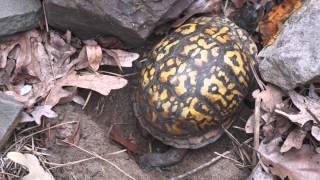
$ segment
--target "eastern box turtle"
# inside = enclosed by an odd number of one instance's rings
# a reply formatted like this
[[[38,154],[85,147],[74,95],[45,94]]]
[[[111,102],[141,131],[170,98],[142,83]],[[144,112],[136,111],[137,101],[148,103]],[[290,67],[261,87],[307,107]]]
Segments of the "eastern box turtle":
[[[175,30],[156,45],[149,55],[148,60],[144,65],[140,74],[141,78],[139,82],[139,86],[135,96],[135,112],[138,119],[143,128],[147,130],[150,134],[164,143],[177,148],[194,149],[202,147],[217,140],[222,135],[223,131],[222,126],[228,128],[232,120],[235,116],[249,91],[249,87],[253,80],[253,74],[250,64],[254,66],[257,50],[256,45],[250,38],[247,32],[241,29],[230,20],[216,16],[203,17],[193,18]]]

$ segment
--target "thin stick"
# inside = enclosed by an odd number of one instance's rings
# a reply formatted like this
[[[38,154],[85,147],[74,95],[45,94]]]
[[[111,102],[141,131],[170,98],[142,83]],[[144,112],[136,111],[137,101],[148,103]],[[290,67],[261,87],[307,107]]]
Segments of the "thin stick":
[[[84,110],[84,109],[87,105],[91,97],[92,93],[92,91],[90,90],[85,102],[82,107],[82,110]]]
[[[243,147],[242,149],[242,144],[231,134],[233,133],[230,133],[227,129],[223,128],[225,132],[228,136],[237,146],[240,152],[243,153],[243,154],[250,164],[251,161],[250,157],[247,152]]]
[[[235,163],[242,164],[242,163],[234,159],[224,155],[217,152],[213,152],[218,156],[220,156],[224,158],[234,162]]]
[[[46,32],[49,32],[48,22],[47,17],[45,5],[44,2],[45,4],[45,0],[42,1],[43,10],[45,21]]]
[[[115,164],[112,162],[106,159],[99,155],[94,152],[91,152],[80,147],[74,144],[70,143],[66,141],[62,141],[64,142],[65,142],[65,143],[77,148],[78,149],[91,155],[106,162],[115,168],[129,178],[133,180],[137,180],[136,179],[127,173]]]
[[[227,155],[231,153],[231,151],[227,151],[225,152],[224,153],[220,155],[222,156],[217,156],[212,159],[208,162],[205,163],[194,169],[192,169],[192,170],[178,176],[171,178],[169,179],[172,180],[177,180],[182,179],[195,173],[207,167],[220,160],[222,157]]]
[[[49,170],[63,167],[77,164],[87,161],[94,159],[97,159],[97,157],[89,157],[91,158],[87,158],[79,160],[66,163],[63,164],[51,162],[45,161],[43,161],[44,163],[49,165],[53,165],[54,167],[49,168]]]
[[[57,168],[59,168],[63,167],[77,164],[88,161],[93,159],[97,159],[97,157],[89,157],[91,158],[87,158],[75,161],[65,163],[61,164],[63,163],[57,163],[45,161],[43,161],[44,163],[55,166],[56,167],[53,167],[49,168],[49,170]],[[128,151],[125,149],[122,150],[110,153],[107,154],[107,156],[119,154]]]
[[[233,126],[234,129],[237,129],[245,132],[245,128],[244,128],[237,126]]]
[[[0,174],[5,175],[12,176],[16,178],[19,178],[19,176],[9,173],[5,172],[0,172]]]
[[[259,77],[258,74],[253,66],[254,65],[250,63],[250,67],[257,82],[261,90],[265,90],[266,89],[265,86],[266,86]]]
[[[320,121],[316,115],[315,116],[315,112],[314,114],[310,109],[311,108],[306,107],[306,111],[313,117],[318,124],[319,125],[320,125]]]
[[[44,132],[48,130],[62,126],[68,124],[78,123],[78,121],[71,121],[67,122],[55,125],[41,130],[36,132],[23,137],[10,146],[6,151],[5,154],[10,150],[16,145],[24,140],[33,136],[40,133]]]
[[[226,15],[226,8],[227,10],[229,0],[226,0],[223,10],[224,15]]]
[[[260,128],[261,112],[260,113],[261,100],[260,98],[256,98],[255,102],[255,106],[254,119],[255,117],[254,124],[254,149],[256,149],[257,150],[259,147]],[[256,152],[257,151],[253,151],[252,158],[252,164],[254,165],[257,163],[257,159]]]

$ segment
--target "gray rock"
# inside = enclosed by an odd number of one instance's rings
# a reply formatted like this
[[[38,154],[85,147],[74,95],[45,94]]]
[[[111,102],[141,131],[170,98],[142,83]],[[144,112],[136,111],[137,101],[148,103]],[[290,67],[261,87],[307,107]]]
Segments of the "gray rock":
[[[171,19],[175,18],[193,2],[193,0],[124,0],[94,0],[90,1],[84,0],[47,0],[46,7],[49,25],[61,30],[70,30],[77,36],[83,39],[95,38],[95,37],[108,35],[109,36],[115,36],[130,45],[140,45],[151,33],[156,26]]]
[[[19,121],[17,118],[24,105],[20,103],[15,100],[11,97],[4,94],[5,93],[0,92],[0,149],[4,147],[1,147],[6,143]]]
[[[283,26],[283,30],[277,39],[271,46],[264,49],[258,54],[259,64],[259,68],[261,75],[264,80],[272,83],[286,90],[292,89],[309,81],[319,76],[320,74],[320,49],[319,51],[320,43],[320,5],[319,0],[307,0],[300,9],[293,13]]]
[[[0,36],[5,36],[13,34],[19,32],[32,29],[33,28],[38,26],[39,24],[39,20],[41,9],[41,4],[39,0],[0,0],[0,5],[1,3],[0,10]]]

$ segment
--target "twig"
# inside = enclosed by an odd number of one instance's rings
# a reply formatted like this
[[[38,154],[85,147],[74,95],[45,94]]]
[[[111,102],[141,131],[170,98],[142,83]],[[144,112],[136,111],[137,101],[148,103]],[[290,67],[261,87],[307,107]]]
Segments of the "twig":
[[[319,125],[320,125],[320,121],[319,118],[315,115],[316,114],[312,112],[310,108],[306,107],[306,111],[311,115],[318,124]]]
[[[265,86],[266,86],[259,77],[258,74],[252,64],[250,62],[250,67],[258,84],[261,90],[265,90],[266,89]]]
[[[223,128],[225,132],[228,136],[237,146],[241,154],[242,152],[244,156],[245,156],[249,163],[251,163],[251,161],[250,157],[245,149],[242,148],[242,144],[231,134],[233,133],[230,133],[227,129]]]
[[[47,16],[45,5],[44,2],[45,4],[45,0],[43,0],[42,3],[43,10],[45,22],[46,32],[49,32],[49,30]]]
[[[36,132],[23,137],[22,138],[18,140],[8,148],[4,154],[5,154],[10,150],[16,145],[24,140],[29,138],[37,134],[44,132],[48,130],[62,126],[68,124],[78,123],[78,121],[71,121],[67,122],[55,125],[41,130]]]
[[[245,128],[244,128],[237,126],[233,126],[234,129],[237,129],[245,132]]]
[[[91,158],[87,158],[76,161],[65,163],[64,164],[56,163],[45,161],[43,161],[44,163],[49,165],[53,165],[54,167],[49,168],[49,170],[63,167],[77,164],[87,161],[94,159],[97,159],[97,157],[89,157]]]
[[[5,172],[0,172],[0,174],[5,175],[12,176],[16,178],[19,178],[19,176],[9,173]]]
[[[226,0],[223,10],[224,15],[226,15],[226,11],[228,4],[229,0]]]
[[[256,151],[259,147],[260,127],[261,114],[260,110],[261,102],[261,98],[256,97],[255,103],[254,122],[254,149],[256,149]],[[256,153],[257,152],[253,151],[252,158],[252,163],[254,166],[257,162],[257,158]]]
[[[107,137],[109,138],[112,130],[114,127],[114,125],[112,123],[107,132]]]
[[[76,145],[66,141],[62,141],[65,143],[77,148],[78,149],[91,155],[106,162],[115,168],[129,178],[133,180],[137,180],[136,179],[127,173],[115,164],[112,162],[106,159],[99,155],[94,152],[91,152],[80,147]]]
[[[122,74],[124,75],[120,74],[107,71],[98,71],[98,73],[104,74],[108,74],[123,78],[126,77],[133,76],[137,74],[136,72],[132,73]]]
[[[222,157],[227,155],[231,153],[231,151],[227,151],[222,154],[220,155],[222,156],[217,156],[212,159],[208,162],[205,163],[194,169],[192,169],[192,170],[178,176],[171,178],[169,179],[172,180],[177,180],[182,179],[195,173],[211,165],[221,159]]]
[[[57,163],[45,161],[43,161],[44,163],[55,166],[56,167],[53,167],[49,168],[49,170],[57,168],[59,168],[63,167],[77,164],[88,161],[93,159],[97,159],[97,157],[89,157],[91,158],[87,158],[71,162],[60,164],[62,163]],[[107,156],[119,154],[128,151],[125,149],[122,150],[110,153],[107,154]]]
[[[235,163],[241,164],[242,163],[234,159],[224,155],[217,152],[214,152],[215,154],[229,160],[234,162]]]
[[[85,102],[82,107],[82,110],[84,110],[84,109],[87,105],[91,97],[92,93],[92,91],[90,90]]]

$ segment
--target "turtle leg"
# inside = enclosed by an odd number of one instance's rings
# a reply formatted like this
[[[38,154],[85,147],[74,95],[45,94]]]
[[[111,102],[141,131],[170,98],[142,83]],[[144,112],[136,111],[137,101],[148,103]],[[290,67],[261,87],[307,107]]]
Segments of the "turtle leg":
[[[188,152],[188,149],[184,149],[172,148],[167,151],[163,153],[148,153],[143,155],[139,157],[138,162],[141,168],[146,170],[150,170],[157,167],[164,167],[173,165],[179,163],[185,156]]]

